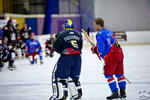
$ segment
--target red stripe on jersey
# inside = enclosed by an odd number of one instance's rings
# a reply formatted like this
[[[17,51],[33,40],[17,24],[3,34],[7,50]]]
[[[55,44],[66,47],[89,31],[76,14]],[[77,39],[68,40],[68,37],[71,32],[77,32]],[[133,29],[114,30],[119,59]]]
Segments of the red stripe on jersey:
[[[111,36],[113,39],[114,35],[114,34],[112,34]]]
[[[79,50],[73,50],[72,48],[68,48],[64,50],[63,53],[63,54],[70,55],[76,55],[81,54],[81,51]]]
[[[110,82],[114,80],[114,78],[108,78],[108,80],[106,81]]]
[[[118,81],[126,80],[125,79],[124,75],[123,77],[118,78]]]
[[[105,61],[109,58],[111,53],[114,48],[114,45],[112,45],[110,50],[108,54],[104,57],[104,61]]]

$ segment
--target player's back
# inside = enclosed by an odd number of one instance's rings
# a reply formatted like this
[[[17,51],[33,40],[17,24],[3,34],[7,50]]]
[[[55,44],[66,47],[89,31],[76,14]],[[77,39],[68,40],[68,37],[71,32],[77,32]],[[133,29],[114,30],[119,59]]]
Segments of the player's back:
[[[81,33],[78,32],[74,30],[66,30],[62,32],[58,35],[58,36],[54,42],[54,47],[55,51],[59,52],[57,53],[66,54],[70,54],[70,52],[75,51],[77,50],[81,52],[82,46],[83,44],[82,37]]]
[[[66,47],[69,47],[73,49],[77,49],[81,50],[82,48],[82,44],[81,39],[82,37],[80,33],[74,30],[66,30],[62,33],[64,40],[64,49],[66,45]]]
[[[115,36],[113,32],[105,28],[104,29],[100,31],[102,36],[103,37],[105,42],[107,42],[104,44],[108,45],[110,45],[114,44],[115,40]]]
[[[98,49],[98,53],[99,51],[102,55],[102,58],[104,58],[109,52],[111,48],[111,47],[115,42],[116,41],[115,36],[113,32],[105,28],[103,29],[97,33],[96,38],[98,42],[97,46],[100,47]]]

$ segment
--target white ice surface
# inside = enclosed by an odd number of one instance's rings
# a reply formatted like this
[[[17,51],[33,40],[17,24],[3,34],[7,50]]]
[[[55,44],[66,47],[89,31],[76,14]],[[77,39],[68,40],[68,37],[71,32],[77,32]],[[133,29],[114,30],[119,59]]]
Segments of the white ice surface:
[[[45,58],[44,56],[44,64],[42,65],[39,64],[31,66],[28,61],[27,59],[17,60],[15,63],[16,67],[17,65],[17,70],[13,71],[10,71],[5,67],[1,73],[0,71],[0,100],[48,100],[51,95],[52,95],[51,82],[51,78],[52,70],[59,57],[59,56],[56,52],[53,58]],[[150,73],[150,45],[146,45],[144,46],[123,46],[124,54],[125,58],[124,62],[125,68],[125,74],[128,79],[133,83],[131,84],[127,84],[127,100],[138,100],[139,96],[138,92],[144,90],[150,90],[150,77],[149,79]],[[103,70],[103,61],[99,61],[99,60],[96,55],[93,55],[90,50],[90,48],[85,48],[83,49],[82,60],[82,69],[80,79],[83,91],[83,96],[82,100],[105,100],[106,96],[110,95],[110,91],[105,78],[104,79]]]

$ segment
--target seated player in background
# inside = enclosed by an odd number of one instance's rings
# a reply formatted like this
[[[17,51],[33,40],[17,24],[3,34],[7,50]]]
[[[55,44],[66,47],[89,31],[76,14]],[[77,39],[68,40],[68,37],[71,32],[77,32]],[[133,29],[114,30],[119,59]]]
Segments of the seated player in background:
[[[15,58],[16,58],[15,54],[16,50],[16,35],[14,31],[15,31],[15,27],[13,25],[13,21],[11,18],[9,21],[8,19],[7,25],[4,26],[3,31],[3,36],[4,40],[6,37],[8,40],[7,45],[9,49],[9,62],[8,66],[10,67],[7,67],[11,70],[14,68],[16,68],[14,64]]]
[[[7,67],[11,70],[12,70],[17,67],[14,65],[14,63],[16,59],[16,45],[14,44],[12,44],[12,49],[9,45],[9,61],[8,66],[10,67]]]
[[[28,41],[27,39],[26,46],[27,57],[28,57],[31,64],[37,63],[37,59],[39,57],[36,55],[39,55],[40,60],[40,64],[43,64],[42,48],[39,41],[35,39],[35,34],[32,32],[31,31],[30,38]]]
[[[8,39],[8,43],[7,44],[10,49],[13,48],[15,48],[16,44],[15,46],[16,42],[16,39],[15,28],[13,24],[13,20],[11,18],[4,27],[3,30],[3,37],[6,37]]]
[[[4,62],[7,62],[8,60],[8,56],[9,54],[7,44],[8,39],[7,38],[3,38],[2,41],[2,43],[0,45],[0,71],[2,71],[2,69],[4,66]]]
[[[23,27],[20,31],[22,43],[21,46],[22,57],[26,56],[25,55],[25,45],[28,39],[30,39],[31,29],[31,27],[28,28],[26,22],[25,24],[24,22]]]
[[[7,47],[8,39],[6,37],[4,38],[2,38],[2,43],[0,45],[0,71],[2,71],[3,66],[4,68],[4,63],[8,62],[9,64],[8,65],[8,69],[11,70],[12,70],[16,67],[12,64],[14,63],[14,58],[13,60],[14,56],[13,58],[14,55],[9,51],[8,45]]]
[[[48,56],[53,57],[54,55],[53,43],[54,41],[54,35],[52,34],[50,34],[50,38],[46,40],[45,45],[46,58]]]
[[[22,41],[19,27],[19,24],[16,24],[15,26],[15,30],[14,31],[16,35],[16,58],[20,59],[21,57],[21,46],[23,43],[23,41]]]

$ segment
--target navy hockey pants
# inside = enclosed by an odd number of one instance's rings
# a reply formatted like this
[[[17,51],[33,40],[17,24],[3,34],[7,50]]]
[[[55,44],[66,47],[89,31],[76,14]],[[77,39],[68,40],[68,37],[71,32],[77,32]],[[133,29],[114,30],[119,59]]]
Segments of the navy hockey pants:
[[[61,55],[57,63],[57,68],[55,73],[56,77],[58,77],[62,79],[66,79],[70,77],[74,80],[79,80],[79,78],[81,70],[81,64],[82,60],[81,62],[81,56],[79,55]]]

